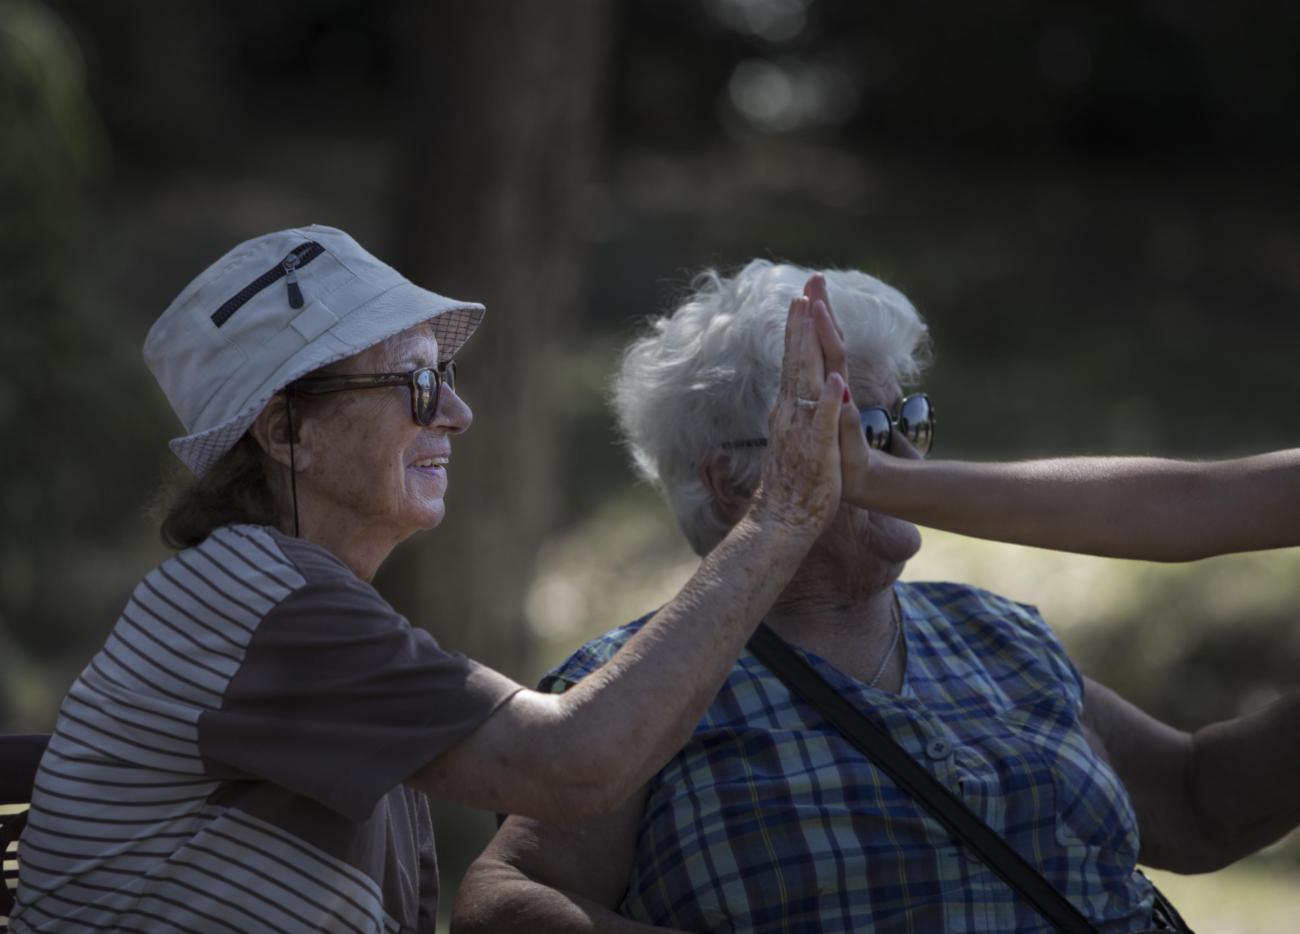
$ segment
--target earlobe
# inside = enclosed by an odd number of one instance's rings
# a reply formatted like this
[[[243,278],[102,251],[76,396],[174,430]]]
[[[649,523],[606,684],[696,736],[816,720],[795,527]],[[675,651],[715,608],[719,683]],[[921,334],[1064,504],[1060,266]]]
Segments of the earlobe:
[[[752,498],[750,491],[740,488],[732,479],[729,458],[719,457],[704,463],[699,469],[701,480],[712,494],[720,512],[726,520],[732,523],[738,522],[748,509]]]
[[[289,469],[292,462],[300,472],[310,461],[310,450],[304,443],[300,413],[292,411],[292,421],[297,430],[293,440],[293,451],[290,444],[291,404],[285,396],[276,394],[256,418],[250,430],[259,445],[273,461]]]

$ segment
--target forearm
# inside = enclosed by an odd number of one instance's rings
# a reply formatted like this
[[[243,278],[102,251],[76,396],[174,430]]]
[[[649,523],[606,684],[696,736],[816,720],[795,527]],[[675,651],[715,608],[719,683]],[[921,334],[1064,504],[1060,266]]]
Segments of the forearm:
[[[836,515],[841,499],[840,439],[846,425],[856,428],[843,376],[843,346],[825,305],[824,282],[815,278],[790,308],[778,401],[769,416],[768,442],[759,485],[747,512],[705,559],[688,584],[605,665],[561,697],[518,690],[473,733],[429,763],[408,780],[429,794],[492,810],[569,823],[613,810],[672,756],[688,738],[754,629],[797,569],[809,548]]]
[[[689,583],[604,666],[561,696],[520,690],[470,736],[422,768],[410,781],[429,795],[492,811],[529,816],[553,823],[570,824],[612,811],[658,770],[686,742],[756,626],[798,566],[818,529],[783,528],[782,524],[747,515],[705,559]]]
[[[549,886],[531,878],[507,862],[484,856],[474,864],[463,880],[454,906],[451,927],[452,934],[511,934],[639,934],[666,930],[631,920],[590,898]]]
[[[1199,834],[1213,862],[1205,869],[1225,865],[1270,844],[1300,825],[1300,726],[1300,689],[1294,689],[1275,703],[1248,716],[1203,728],[1194,735],[1188,771],[1188,794],[1193,803]]]
[[[807,530],[791,530],[747,516],[705,557],[695,575],[670,603],[664,606],[609,663],[559,698],[566,708],[564,744],[575,761],[587,762],[588,773],[598,776],[603,791],[614,805],[647,780],[683,745],[722,684],[750,635],[800,564],[812,540]]]
[[[1164,561],[1192,560],[1216,554],[1300,544],[1300,449],[1241,459],[1202,464],[1149,458],[1076,458],[992,464],[876,458],[866,475],[846,480],[846,500],[928,526],[968,535],[1028,545],[1105,556]]]

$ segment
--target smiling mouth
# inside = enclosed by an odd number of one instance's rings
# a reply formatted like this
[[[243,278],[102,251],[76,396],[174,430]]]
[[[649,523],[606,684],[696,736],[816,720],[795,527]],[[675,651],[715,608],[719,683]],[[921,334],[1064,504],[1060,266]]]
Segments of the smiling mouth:
[[[414,462],[409,466],[419,469],[425,469],[437,467],[446,467],[449,462],[449,457],[437,457],[422,459]]]

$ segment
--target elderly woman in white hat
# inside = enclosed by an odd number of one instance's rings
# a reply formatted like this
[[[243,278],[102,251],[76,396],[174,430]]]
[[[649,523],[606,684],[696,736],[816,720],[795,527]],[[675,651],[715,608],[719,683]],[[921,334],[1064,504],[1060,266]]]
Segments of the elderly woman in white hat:
[[[759,619],[836,512],[840,493],[839,433],[857,428],[844,383],[842,349],[818,278],[791,304],[784,385],[770,424],[772,448],[754,505],[678,596],[593,679],[561,698],[526,691],[505,676],[447,651],[395,613],[368,582],[396,543],[441,521],[453,438],[471,425],[471,411],[455,389],[454,355],[479,324],[485,309],[419,289],[338,230],[316,226],[265,235],[236,247],[189,284],[149,332],[145,357],[187,430],[171,447],[197,478],[164,520],[164,537],[180,551],[141,580],[111,634],[70,690],[39,773],[26,830],[13,930],[240,930],[432,931],[438,892],[425,794],[559,823],[608,812],[650,777],[686,739]]]

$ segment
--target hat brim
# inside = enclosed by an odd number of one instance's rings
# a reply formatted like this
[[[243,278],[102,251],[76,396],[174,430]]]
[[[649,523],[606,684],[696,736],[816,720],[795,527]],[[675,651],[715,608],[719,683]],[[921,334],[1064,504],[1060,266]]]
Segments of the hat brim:
[[[197,476],[202,476],[239,440],[273,396],[291,382],[335,361],[357,354],[399,333],[426,322],[431,322],[439,345],[439,364],[450,360],[477,329],[485,313],[484,305],[447,298],[404,281],[393,286],[354,309],[317,337],[309,341],[266,379],[240,413],[204,431],[172,439],[169,448]]]

